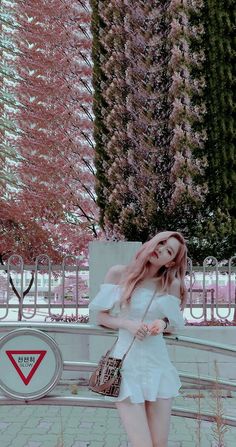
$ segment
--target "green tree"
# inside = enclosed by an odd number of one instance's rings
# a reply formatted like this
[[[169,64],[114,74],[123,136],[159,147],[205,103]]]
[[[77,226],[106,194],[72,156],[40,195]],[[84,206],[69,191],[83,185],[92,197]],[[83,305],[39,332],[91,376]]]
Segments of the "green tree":
[[[202,48],[204,39],[204,29],[201,23],[203,7],[196,1],[187,6],[180,1],[158,2],[149,2],[137,1],[134,6],[132,1],[105,2],[93,1],[94,71],[95,105],[94,110],[96,118],[94,135],[96,144],[97,186],[98,201],[101,211],[101,223],[109,237],[121,238],[144,241],[157,232],[166,229],[175,229],[183,232],[190,241],[193,253],[196,248],[192,240],[197,222],[202,216],[202,206],[207,190],[205,175],[206,158],[204,150],[206,131],[204,120],[206,109],[204,94],[205,82],[203,66],[204,62],[204,52]]]
[[[203,19],[205,30],[204,50],[206,55],[205,74],[207,83],[205,94],[207,106],[206,124],[207,130],[207,140],[205,146],[208,163],[206,173],[208,184],[208,192],[203,208],[204,218],[196,227],[204,242],[201,247],[203,254],[210,253],[221,259],[225,257],[229,257],[236,254],[236,158],[235,135],[235,9],[235,2],[231,0],[225,0],[221,2],[217,0],[207,0],[205,4],[205,12]]]

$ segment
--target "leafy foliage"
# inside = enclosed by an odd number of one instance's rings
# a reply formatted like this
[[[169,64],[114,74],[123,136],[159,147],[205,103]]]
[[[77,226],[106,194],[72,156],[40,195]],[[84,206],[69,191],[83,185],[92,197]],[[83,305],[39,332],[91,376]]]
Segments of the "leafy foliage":
[[[165,2],[143,1],[132,2],[128,0],[99,1],[92,0],[93,13],[92,19],[94,66],[93,80],[95,91],[95,101],[94,105],[98,204],[101,210],[99,218],[108,238],[145,241],[159,231],[166,229],[179,230],[187,237],[191,257],[196,264],[209,254],[223,258],[235,252],[235,245],[230,244],[234,239],[234,225],[235,178],[233,135],[233,104],[232,92],[233,74],[231,64],[233,53],[231,46],[233,20],[232,1],[223,2],[196,0],[192,1],[170,0]],[[217,106],[217,99],[219,90],[223,99]],[[217,147],[221,153],[215,162]],[[223,193],[224,197],[221,206],[218,201]],[[228,122],[226,111],[231,115]],[[228,178],[227,167],[231,164]],[[224,45],[220,41],[224,34]],[[217,81],[221,84],[218,91]],[[220,30],[217,36],[220,19]]]
[[[235,40],[234,32],[235,28],[235,3],[231,0],[226,0],[222,2],[215,0],[207,0],[205,4],[205,13],[203,17],[203,22],[205,29],[205,50],[206,58],[205,69],[207,85],[205,96],[207,105],[206,127],[208,136],[205,148],[208,164],[206,171],[206,175],[208,182],[208,193],[206,198],[203,221],[198,223],[197,230],[204,240],[205,252],[210,252],[219,258],[226,258],[236,254],[236,157],[235,134]]]
[[[98,177],[98,199],[102,209],[101,220],[108,236],[144,241],[158,231],[175,227],[189,236],[194,214],[197,217],[200,204],[205,195],[206,187],[203,177],[206,161],[201,151],[194,153],[196,147],[202,147],[206,137],[204,126],[200,124],[205,113],[205,105],[202,96],[205,83],[200,72],[202,64],[202,54],[199,49],[203,31],[202,26],[197,28],[192,16],[201,10],[197,7],[184,7],[173,2],[158,3],[138,1],[134,9],[132,2],[115,1],[111,2],[93,2],[94,15],[93,19],[94,51],[97,55],[97,64],[94,68],[94,83],[95,91],[99,91],[100,121],[96,124],[100,138],[96,148],[97,165],[101,167]],[[106,174],[104,180],[100,174],[102,170]],[[194,54],[191,45],[195,47]]]

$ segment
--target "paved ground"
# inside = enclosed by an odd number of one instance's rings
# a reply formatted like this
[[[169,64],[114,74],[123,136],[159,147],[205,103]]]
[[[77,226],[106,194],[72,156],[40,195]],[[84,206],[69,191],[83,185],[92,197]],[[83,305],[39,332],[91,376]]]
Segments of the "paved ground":
[[[122,427],[116,410],[111,409],[93,408],[69,407],[39,406],[0,406],[0,447],[128,447],[127,437]],[[214,425],[208,422],[200,421],[200,431],[197,421],[180,417],[172,416],[170,434],[168,447],[236,447],[236,428],[230,427],[224,437],[224,443],[220,445],[219,440],[214,442],[213,431]],[[181,389],[182,395],[174,399],[174,406],[197,409],[199,404],[196,390]],[[236,417],[236,394],[232,393],[232,397],[223,397],[224,413]],[[214,411],[215,402],[210,391],[205,391],[200,401],[202,409]],[[84,395],[88,391],[83,387],[78,387],[78,395]],[[62,393],[68,395],[70,388],[64,389]],[[226,392],[221,393],[226,396]]]

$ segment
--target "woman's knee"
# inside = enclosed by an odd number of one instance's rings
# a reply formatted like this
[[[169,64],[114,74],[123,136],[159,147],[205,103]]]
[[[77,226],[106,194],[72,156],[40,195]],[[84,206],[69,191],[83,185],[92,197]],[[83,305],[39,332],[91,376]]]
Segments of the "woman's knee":
[[[123,401],[115,403],[117,408],[125,429],[132,446],[135,447],[153,447],[151,435],[149,427],[145,410],[144,404],[133,404],[128,401]]]

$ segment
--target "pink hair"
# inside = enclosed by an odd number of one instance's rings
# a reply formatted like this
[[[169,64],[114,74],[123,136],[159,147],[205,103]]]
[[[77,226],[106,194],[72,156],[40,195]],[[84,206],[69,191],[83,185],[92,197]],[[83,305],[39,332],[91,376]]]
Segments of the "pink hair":
[[[187,299],[187,292],[184,281],[187,265],[187,247],[184,238],[181,233],[172,231],[166,231],[159,233],[150,240],[143,244],[127,268],[125,276],[122,282],[125,290],[121,298],[121,303],[128,304],[135,287],[147,277],[150,265],[149,260],[150,256],[156,248],[159,242],[166,241],[171,237],[175,238],[181,243],[177,255],[173,260],[176,264],[174,266],[168,267],[163,266],[157,271],[156,278],[161,279],[161,292],[167,291],[176,277],[180,282],[180,288],[181,310],[184,309]]]

